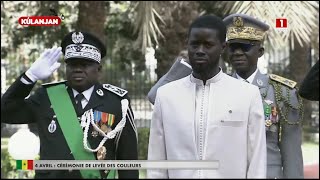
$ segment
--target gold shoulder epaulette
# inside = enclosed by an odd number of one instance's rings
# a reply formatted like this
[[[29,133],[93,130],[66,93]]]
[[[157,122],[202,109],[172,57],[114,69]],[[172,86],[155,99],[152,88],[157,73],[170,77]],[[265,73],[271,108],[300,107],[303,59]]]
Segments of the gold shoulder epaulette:
[[[294,88],[296,86],[297,82],[293,81],[288,79],[274,74],[270,74],[270,75],[269,77],[273,80],[277,82],[281,83],[291,88]]]

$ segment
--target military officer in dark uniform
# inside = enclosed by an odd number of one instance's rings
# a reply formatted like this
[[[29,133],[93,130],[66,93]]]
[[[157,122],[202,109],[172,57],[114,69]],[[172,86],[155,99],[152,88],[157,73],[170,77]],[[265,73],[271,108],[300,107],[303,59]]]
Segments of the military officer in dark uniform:
[[[303,107],[301,99],[297,94],[296,82],[274,74],[263,74],[258,70],[257,65],[258,58],[264,54],[264,49],[262,45],[265,34],[269,27],[268,25],[254,18],[244,14],[233,14],[223,19],[227,26],[227,50],[229,59],[232,65],[235,70],[234,77],[252,84],[258,86],[263,100],[265,119],[267,146],[267,178],[303,178],[303,160],[301,147],[302,139],[302,131],[301,124],[303,117]]]
[[[98,79],[101,73],[102,67],[100,63],[102,58],[106,55],[106,49],[102,42],[93,35],[85,32],[71,32],[65,36],[59,48],[53,48],[45,51],[31,66],[28,70],[24,73],[14,82],[3,96],[1,100],[1,122],[5,123],[14,124],[36,123],[38,125],[40,141],[40,160],[134,160],[138,159],[137,147],[137,132],[134,121],[134,116],[131,108],[127,91],[118,87],[108,84],[100,84]],[[104,170],[36,170],[35,178],[114,178],[116,170]],[[28,96],[35,84],[37,80],[42,80],[47,78],[61,65],[58,61],[62,53],[64,54],[64,59],[66,63],[66,81],[48,84],[44,84],[30,96]],[[119,178],[139,178],[138,170],[119,170],[118,173]]]

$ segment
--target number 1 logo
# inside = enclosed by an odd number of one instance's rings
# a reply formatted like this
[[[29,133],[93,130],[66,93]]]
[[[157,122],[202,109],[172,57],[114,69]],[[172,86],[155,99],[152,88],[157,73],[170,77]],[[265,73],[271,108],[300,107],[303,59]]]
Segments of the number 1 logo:
[[[285,18],[277,18],[276,21],[276,28],[279,28],[286,29],[288,25],[287,23],[287,19]]]

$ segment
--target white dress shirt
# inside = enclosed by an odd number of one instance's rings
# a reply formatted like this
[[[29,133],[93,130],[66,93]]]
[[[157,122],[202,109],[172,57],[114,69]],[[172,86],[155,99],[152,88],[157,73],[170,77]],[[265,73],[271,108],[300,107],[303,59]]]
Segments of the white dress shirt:
[[[210,86],[211,85],[209,84],[214,82],[215,77],[219,77],[217,76],[222,72],[220,69],[220,73],[214,77],[211,77],[213,78],[207,80],[205,86],[202,80],[195,78],[192,74],[190,77],[191,82],[196,84],[196,92],[195,117],[194,116],[195,122],[195,141],[197,145],[197,149],[198,155],[199,160],[203,160],[204,144],[207,142],[205,142],[207,122],[207,118],[208,114],[205,112],[208,112]]]
[[[244,79],[241,77],[236,73],[237,80],[238,79],[244,81],[246,81],[250,83],[251,85],[253,81],[255,76],[256,76],[256,75],[258,71],[258,69],[256,69],[255,72],[246,79]]]
[[[88,103],[90,99],[92,93],[94,89],[94,86],[92,86],[92,87],[82,92],[82,94],[83,94],[85,98],[84,97],[81,101],[82,107],[83,109]],[[74,97],[74,98],[80,93],[74,89],[72,89]],[[77,101],[76,103],[78,103]]]

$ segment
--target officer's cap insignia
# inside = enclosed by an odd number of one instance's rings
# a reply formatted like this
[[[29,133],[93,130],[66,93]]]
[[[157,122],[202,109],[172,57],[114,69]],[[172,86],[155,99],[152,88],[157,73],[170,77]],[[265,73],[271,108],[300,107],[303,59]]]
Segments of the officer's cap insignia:
[[[269,29],[269,25],[255,18],[245,14],[231,14],[223,19],[224,22],[227,28],[227,33],[226,35],[229,42],[235,42],[241,40],[250,40],[261,41],[263,40],[267,30]]]
[[[238,16],[237,16],[233,18],[233,22],[234,26],[238,27],[242,27],[243,25],[243,21],[242,17]]]
[[[76,33],[75,31],[72,35],[72,41],[76,44],[82,43],[84,40],[84,35],[80,32]]]
[[[103,88],[112,92],[118,95],[118,96],[122,97],[126,94],[127,94],[128,91],[112,85],[110,84],[103,84]]]
[[[76,59],[82,59],[97,62],[100,64],[103,57],[105,57],[106,53],[106,48],[103,42],[93,34],[86,32],[70,32],[64,37],[61,43],[62,51],[64,55],[64,60],[67,62],[72,61]]]
[[[283,84],[291,88],[294,88],[295,87],[297,83],[296,82],[285,78],[274,74],[270,74],[270,78],[275,81]]]

